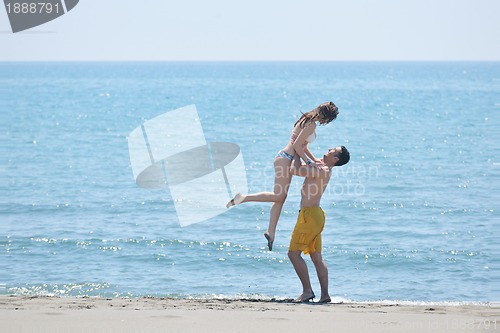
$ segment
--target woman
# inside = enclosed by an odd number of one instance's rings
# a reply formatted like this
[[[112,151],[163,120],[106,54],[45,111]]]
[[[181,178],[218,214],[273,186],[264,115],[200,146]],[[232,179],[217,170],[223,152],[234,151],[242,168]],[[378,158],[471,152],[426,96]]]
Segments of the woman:
[[[316,136],[315,131],[317,124],[323,125],[327,124],[336,119],[338,113],[338,109],[333,102],[327,102],[320,105],[316,108],[304,114],[298,119],[293,128],[290,140],[286,146],[278,152],[274,160],[275,178],[273,192],[263,192],[243,195],[239,193],[230,201],[226,205],[227,208],[239,204],[247,202],[273,202],[270,213],[270,219],[268,229],[264,234],[268,242],[268,247],[270,251],[272,250],[276,229],[280,214],[290,186],[292,176],[290,172],[290,168],[294,155],[298,155],[303,161],[310,165],[316,166],[321,161],[315,158],[308,148],[307,144],[315,140]]]

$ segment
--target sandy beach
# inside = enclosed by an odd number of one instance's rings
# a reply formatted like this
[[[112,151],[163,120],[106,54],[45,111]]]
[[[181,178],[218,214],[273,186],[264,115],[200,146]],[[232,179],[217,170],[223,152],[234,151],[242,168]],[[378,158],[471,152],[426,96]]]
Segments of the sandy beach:
[[[183,299],[143,298],[124,299],[118,298],[80,298],[0,296],[0,317],[2,332],[276,332],[280,331],[295,332],[311,331],[318,332],[491,332],[500,331],[500,308],[492,305],[468,305],[452,306],[346,303],[321,305],[312,303],[306,304],[297,304],[287,300],[266,301],[254,300]]]

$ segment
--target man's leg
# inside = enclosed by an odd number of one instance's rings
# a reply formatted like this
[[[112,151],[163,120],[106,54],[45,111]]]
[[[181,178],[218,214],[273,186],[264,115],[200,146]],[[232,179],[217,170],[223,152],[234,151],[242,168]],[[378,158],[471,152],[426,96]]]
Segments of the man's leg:
[[[330,302],[331,300],[328,290],[328,270],[326,265],[322,258],[321,252],[310,252],[311,259],[316,267],[317,274],[321,289],[321,297],[319,302]]]
[[[302,284],[303,289],[303,293],[296,301],[307,301],[315,297],[311,285],[307,265],[301,255],[301,251],[289,251],[288,254],[289,258],[292,263],[295,270]]]

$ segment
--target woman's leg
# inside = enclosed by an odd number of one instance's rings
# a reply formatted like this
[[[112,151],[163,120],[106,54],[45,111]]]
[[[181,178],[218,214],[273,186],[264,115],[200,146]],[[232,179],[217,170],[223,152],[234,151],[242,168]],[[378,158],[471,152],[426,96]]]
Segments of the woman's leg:
[[[271,251],[275,235],[277,225],[290,185],[292,176],[290,172],[291,161],[287,158],[279,157],[274,160],[275,178],[273,192],[262,192],[243,195],[238,193],[226,206],[227,207],[247,202],[271,202],[273,203],[271,208],[269,224],[267,232],[264,234],[268,242],[268,247]]]
[[[290,160],[282,158],[277,158],[275,161],[275,176],[274,191],[277,200],[273,201],[273,203],[270,212],[270,216],[268,228],[267,232],[264,234],[268,242],[268,247],[271,252],[272,246],[274,241],[277,225],[283,206],[287,196],[291,181],[292,176],[290,172]]]
[[[290,170],[291,162],[288,158],[279,157],[274,159],[275,178],[273,192],[261,192],[250,194],[242,194],[238,193],[227,205],[227,207],[247,202],[272,202],[274,203],[279,202],[283,203],[285,200],[291,180],[291,175]],[[276,221],[279,217],[280,209],[277,216]]]

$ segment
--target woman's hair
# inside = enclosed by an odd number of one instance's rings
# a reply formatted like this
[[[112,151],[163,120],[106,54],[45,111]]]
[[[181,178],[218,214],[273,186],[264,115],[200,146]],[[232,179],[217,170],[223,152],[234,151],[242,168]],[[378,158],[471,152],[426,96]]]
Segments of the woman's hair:
[[[336,105],[332,102],[327,102],[320,105],[311,111],[306,113],[302,113],[302,115],[293,126],[299,125],[302,128],[311,123],[315,121],[320,121],[320,124],[327,124],[336,119],[338,113],[338,109]]]

